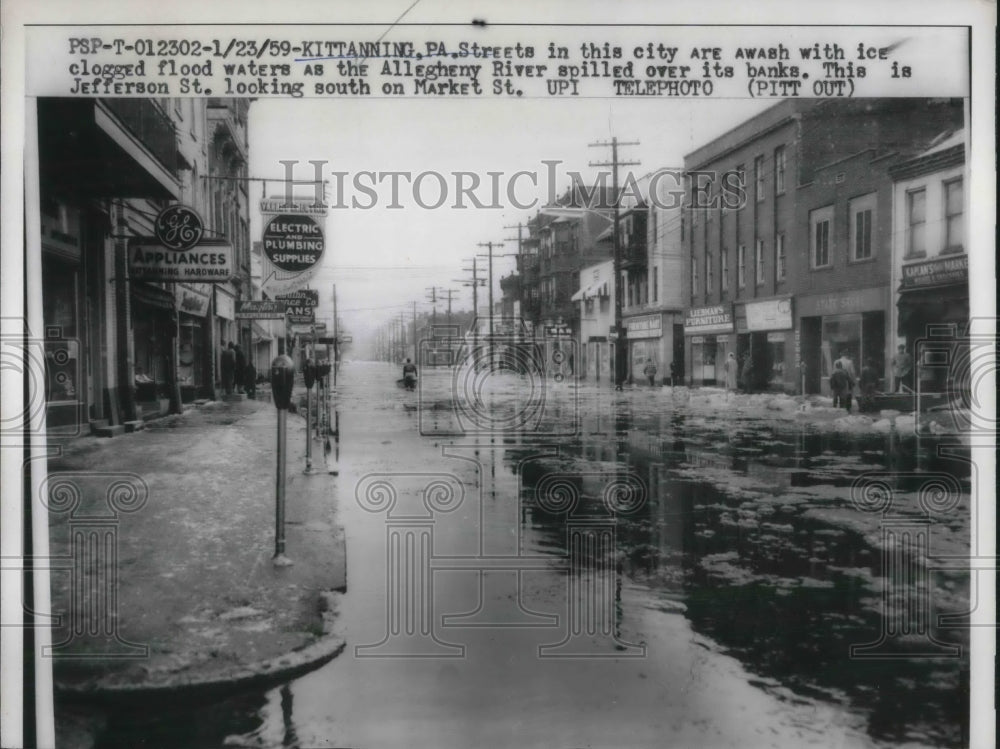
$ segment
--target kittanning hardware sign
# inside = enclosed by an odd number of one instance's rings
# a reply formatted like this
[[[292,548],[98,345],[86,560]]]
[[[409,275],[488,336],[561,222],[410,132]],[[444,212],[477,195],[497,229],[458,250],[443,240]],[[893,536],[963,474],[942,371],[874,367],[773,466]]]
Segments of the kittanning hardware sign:
[[[129,250],[129,270],[132,280],[164,282],[213,283],[229,281],[233,274],[233,259],[232,246],[227,240],[203,239],[204,232],[202,220],[194,209],[183,205],[173,205],[161,210],[154,222],[155,237],[138,237],[131,240]]]

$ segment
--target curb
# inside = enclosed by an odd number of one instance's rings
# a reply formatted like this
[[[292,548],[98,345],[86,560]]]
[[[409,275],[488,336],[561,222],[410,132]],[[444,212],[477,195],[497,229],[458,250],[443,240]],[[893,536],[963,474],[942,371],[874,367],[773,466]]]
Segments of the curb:
[[[336,610],[341,594],[329,591],[321,594],[320,607],[324,634],[316,641],[293,651],[254,663],[199,676],[186,677],[181,673],[169,674],[143,682],[117,682],[99,677],[76,683],[60,682],[57,677],[54,687],[56,694],[76,702],[85,703],[112,703],[116,705],[146,703],[153,699],[176,703],[226,697],[237,693],[268,688],[301,676],[324,665],[341,654],[345,648],[345,640],[336,630]]]

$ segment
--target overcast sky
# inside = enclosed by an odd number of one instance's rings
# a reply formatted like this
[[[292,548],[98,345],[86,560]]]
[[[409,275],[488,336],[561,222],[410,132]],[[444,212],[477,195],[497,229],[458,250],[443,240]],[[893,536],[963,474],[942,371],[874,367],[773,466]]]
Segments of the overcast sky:
[[[620,149],[620,159],[642,163],[626,167],[638,176],[658,168],[683,165],[683,155],[769,105],[752,100],[671,101],[653,97],[537,99],[267,100],[253,102],[250,111],[250,174],[256,177],[283,178],[282,160],[299,160],[295,179],[313,179],[311,160],[322,160],[330,203],[371,203],[373,198],[352,186],[357,172],[438,172],[445,177],[449,198],[441,208],[422,208],[438,201],[439,183],[435,177],[424,177],[418,188],[400,177],[397,209],[388,208],[394,194],[388,177],[378,187],[377,206],[367,209],[333,207],[326,222],[327,251],[312,287],[321,290],[320,318],[330,317],[332,286],[336,282],[340,315],[351,332],[361,338],[401,311],[410,314],[412,300],[421,301],[418,310],[429,310],[426,288],[433,286],[462,288],[455,309],[471,309],[471,290],[456,283],[472,256],[487,251],[476,243],[516,238],[516,229],[503,228],[529,219],[536,211],[520,209],[507,198],[507,185],[514,182],[516,202],[544,204],[552,188],[550,177],[554,170],[557,194],[570,185],[569,171],[578,171],[590,182],[600,170],[587,164],[611,159],[610,148],[588,147],[588,143],[617,138],[641,144]],[[474,192],[487,206],[493,202],[492,172],[502,172],[497,208],[457,208],[456,172],[474,172],[482,182]],[[513,258],[499,257],[494,260],[494,294],[499,299],[499,277],[513,271]],[[255,184],[252,236],[260,237],[261,223],[256,203],[263,189]],[[537,189],[529,177],[513,177],[520,170],[537,174]],[[516,242],[507,242],[497,253],[516,252]],[[277,181],[267,191],[275,195],[282,187]],[[545,166],[545,161],[562,162],[556,167]]]

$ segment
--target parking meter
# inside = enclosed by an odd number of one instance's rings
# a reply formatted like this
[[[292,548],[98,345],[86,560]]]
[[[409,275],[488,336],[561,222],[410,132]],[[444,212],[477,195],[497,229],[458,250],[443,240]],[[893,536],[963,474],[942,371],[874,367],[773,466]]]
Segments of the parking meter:
[[[316,366],[312,359],[307,359],[303,367],[303,373],[305,385],[308,390],[312,388],[315,383],[316,377]]]
[[[279,355],[271,362],[270,380],[274,405],[279,409],[286,409],[290,406],[294,375],[294,361],[286,355]]]

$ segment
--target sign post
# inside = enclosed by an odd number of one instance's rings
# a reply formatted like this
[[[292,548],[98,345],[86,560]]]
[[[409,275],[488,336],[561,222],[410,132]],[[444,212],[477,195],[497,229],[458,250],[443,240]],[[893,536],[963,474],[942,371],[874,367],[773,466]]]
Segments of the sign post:
[[[289,356],[280,355],[272,361],[270,374],[272,394],[277,411],[277,441],[276,450],[277,458],[276,475],[275,554],[272,561],[275,567],[285,567],[294,563],[285,555],[285,499],[286,465],[287,413],[290,402],[294,376],[294,364]]]

